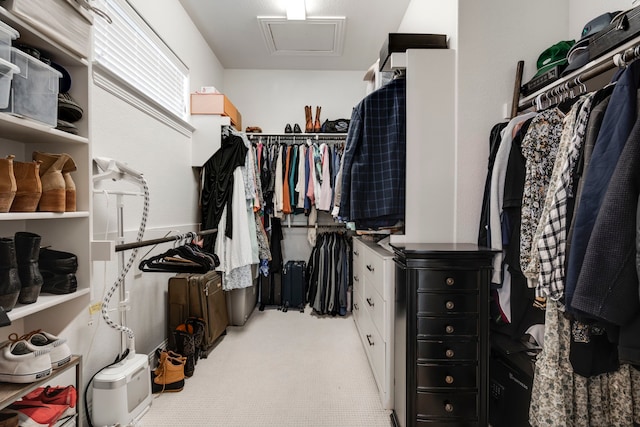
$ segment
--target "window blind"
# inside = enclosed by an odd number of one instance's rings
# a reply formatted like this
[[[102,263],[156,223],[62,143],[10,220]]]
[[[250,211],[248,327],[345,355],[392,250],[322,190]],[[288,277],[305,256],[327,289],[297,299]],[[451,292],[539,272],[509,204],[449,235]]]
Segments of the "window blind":
[[[188,96],[188,69],[126,0],[96,0],[96,5],[111,18],[112,24],[103,19],[94,19],[94,62],[104,67],[114,75],[182,120],[187,120],[188,114],[187,102]]]

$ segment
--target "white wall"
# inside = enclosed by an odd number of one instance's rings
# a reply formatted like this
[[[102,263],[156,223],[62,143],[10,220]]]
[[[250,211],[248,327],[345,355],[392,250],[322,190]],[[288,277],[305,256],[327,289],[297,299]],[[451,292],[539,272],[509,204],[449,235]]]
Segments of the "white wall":
[[[130,166],[143,172],[147,180],[150,191],[150,209],[145,239],[161,237],[169,230],[185,231],[194,229],[198,220],[198,178],[191,166],[191,142],[189,138],[137,109],[94,84],[91,95],[92,145],[93,155],[111,157],[127,162]],[[212,85],[224,88],[224,75],[222,67],[177,0],[163,1],[160,8],[156,0],[133,0],[134,6],[189,68],[191,92],[203,85]],[[131,308],[127,315],[127,325],[134,330],[136,338],[136,352],[149,354],[166,338],[166,290],[169,274],[137,272],[137,261],[126,278],[126,289],[130,291]],[[106,326],[99,313],[93,316],[93,325],[89,326],[89,315],[85,312],[65,333],[66,336],[78,336],[82,339],[74,350],[85,354],[85,379],[113,360],[120,350],[120,333]],[[93,232],[96,239],[115,239],[116,223],[115,217],[116,207],[115,198],[107,199],[101,194],[94,197]],[[93,263],[92,282],[92,302],[101,302],[105,288],[109,289],[117,278],[117,256],[110,262],[97,261]],[[126,241],[133,241],[139,224],[142,212],[141,198],[129,197],[124,199]],[[148,247],[139,250],[142,257],[151,249],[158,253],[169,248],[169,243],[154,248]],[[111,317],[119,323],[118,313],[114,312]],[[119,297],[117,292],[112,301],[117,302]],[[126,251],[127,260],[131,251]]]
[[[321,123],[326,119],[333,120],[341,118],[350,119],[352,109],[366,94],[366,84],[363,80],[365,71],[306,71],[284,70],[243,70],[234,69],[224,71],[225,93],[242,114],[243,127],[252,126],[260,126],[265,133],[283,133],[286,125],[298,123],[304,133],[305,127],[305,105],[311,105],[315,119],[316,106],[321,106]],[[372,57],[372,63],[377,59]]]

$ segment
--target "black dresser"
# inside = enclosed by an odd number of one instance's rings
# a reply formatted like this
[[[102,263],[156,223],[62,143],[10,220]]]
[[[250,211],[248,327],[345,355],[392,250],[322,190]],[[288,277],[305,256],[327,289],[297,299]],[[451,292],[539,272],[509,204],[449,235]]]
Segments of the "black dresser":
[[[395,244],[394,249],[395,273],[395,321],[394,373],[395,377],[393,422],[396,427],[422,426],[427,427],[483,427],[488,425],[489,293],[491,262],[495,251],[472,244]]]

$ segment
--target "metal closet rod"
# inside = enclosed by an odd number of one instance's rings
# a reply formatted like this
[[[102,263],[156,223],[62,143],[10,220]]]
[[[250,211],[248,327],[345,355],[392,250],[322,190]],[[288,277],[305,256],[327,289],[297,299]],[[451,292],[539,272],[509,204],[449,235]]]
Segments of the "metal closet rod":
[[[289,225],[282,225],[283,230],[284,229],[289,228],[313,228],[317,229],[322,228],[337,228],[344,229],[346,225],[342,224],[324,224],[326,225],[318,224],[310,224],[312,225],[304,224],[291,224]]]
[[[183,240],[183,239],[191,237],[200,236],[216,233],[218,229],[210,229],[197,232],[188,232],[166,237],[148,240],[145,240],[138,242],[127,243],[116,245],[115,250],[117,252],[141,247],[154,245],[167,242]]]
[[[617,67],[623,67],[640,56],[640,44],[639,44],[614,55],[606,61],[581,73],[574,77],[567,80],[561,80],[549,86],[546,90],[535,97],[519,105],[517,110],[523,111],[536,105],[536,100],[545,97],[548,99],[558,95],[558,92],[566,91],[579,86],[583,86],[585,82],[606,72]]]
[[[253,133],[251,134],[247,134],[247,136],[250,140],[253,139],[262,137],[288,139],[298,139],[302,140],[311,139],[315,140],[326,139],[336,139],[343,140],[347,138],[347,133],[331,133],[309,134],[302,133],[294,134],[263,133]]]

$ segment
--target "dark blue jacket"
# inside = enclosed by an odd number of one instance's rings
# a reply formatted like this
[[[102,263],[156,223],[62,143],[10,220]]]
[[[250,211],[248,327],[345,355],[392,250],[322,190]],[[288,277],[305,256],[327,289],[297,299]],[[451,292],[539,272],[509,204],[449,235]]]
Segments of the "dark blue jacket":
[[[612,175],[624,146],[636,121],[637,92],[640,73],[640,61],[635,61],[621,74],[614,89],[602,123],[585,178],[580,202],[577,210],[567,268],[565,294],[567,311],[577,313],[572,304],[573,296],[579,276],[583,266],[584,258],[594,225],[599,212]]]

